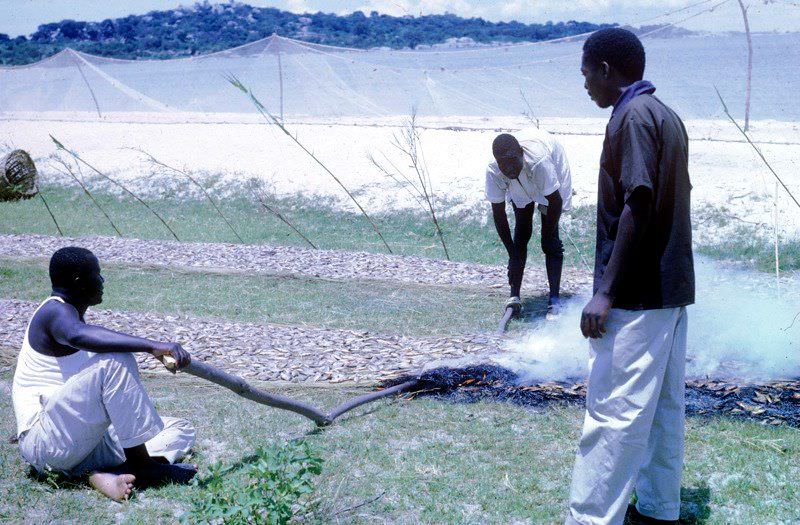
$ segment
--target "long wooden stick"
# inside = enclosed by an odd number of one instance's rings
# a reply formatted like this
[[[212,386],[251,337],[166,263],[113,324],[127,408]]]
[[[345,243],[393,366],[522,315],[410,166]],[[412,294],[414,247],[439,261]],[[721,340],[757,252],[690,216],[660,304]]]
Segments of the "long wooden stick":
[[[299,414],[313,421],[319,426],[327,426],[333,423],[335,419],[343,414],[367,403],[412,390],[419,384],[419,379],[413,379],[399,385],[382,390],[367,393],[347,401],[336,407],[328,414],[308,404],[277,394],[270,393],[252,386],[242,378],[226,372],[204,362],[194,360],[187,366],[179,370],[227,388],[240,396],[258,403]],[[176,371],[176,362],[171,356],[162,356],[162,361],[169,370]]]
[[[343,414],[360,406],[373,401],[412,390],[419,384],[419,379],[414,379],[386,389],[372,392],[357,397],[343,403],[334,409],[328,414],[328,418],[331,422]]]
[[[753,48],[748,15],[748,9],[750,8],[745,6],[742,0],[738,0],[739,5],[742,12],[748,47],[748,58],[746,84],[745,111],[744,130],[749,131],[750,110],[751,88],[753,57]]]
[[[509,322],[512,316],[514,311],[512,307],[507,307],[504,312],[504,314],[500,321],[498,328],[498,334],[500,335],[504,334],[507,328]]]
[[[294,412],[314,421],[319,426],[326,426],[332,422],[326,414],[311,405],[276,394],[270,393],[252,386],[242,378],[226,372],[211,365],[194,359],[188,366],[180,369],[180,371],[209,381],[224,387],[245,398],[271,407]],[[171,370],[175,370],[175,360],[168,356],[164,356],[163,360],[166,367]]]

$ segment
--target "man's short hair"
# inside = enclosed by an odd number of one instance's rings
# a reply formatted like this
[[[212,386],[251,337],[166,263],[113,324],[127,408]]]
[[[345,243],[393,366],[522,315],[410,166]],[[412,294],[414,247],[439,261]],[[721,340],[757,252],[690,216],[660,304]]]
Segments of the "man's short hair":
[[[51,281],[53,287],[65,288],[69,288],[73,286],[76,278],[86,274],[88,269],[96,262],[96,257],[90,250],[80,247],[70,246],[59,249],[52,255],[49,265],[49,273]]]
[[[638,37],[630,31],[619,28],[607,28],[596,31],[588,37],[583,46],[584,57],[593,65],[598,65],[602,62],[606,62],[623,76],[626,80],[637,81],[643,79],[646,61],[644,48]]]
[[[492,143],[492,150],[493,156],[497,159],[507,158],[516,156],[518,154],[521,147],[517,139],[511,134],[504,133],[497,136]]]

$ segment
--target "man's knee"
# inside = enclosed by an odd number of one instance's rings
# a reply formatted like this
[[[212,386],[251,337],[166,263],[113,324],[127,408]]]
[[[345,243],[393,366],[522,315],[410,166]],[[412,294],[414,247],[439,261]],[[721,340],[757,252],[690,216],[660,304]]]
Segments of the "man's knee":
[[[123,369],[127,371],[133,371],[138,370],[138,365],[133,354],[129,352],[112,352],[108,353],[104,353],[95,355],[93,366],[103,369]]]
[[[552,237],[545,237],[547,236],[541,238],[541,246],[542,250],[545,255],[563,255],[563,244],[561,240],[556,236]]]

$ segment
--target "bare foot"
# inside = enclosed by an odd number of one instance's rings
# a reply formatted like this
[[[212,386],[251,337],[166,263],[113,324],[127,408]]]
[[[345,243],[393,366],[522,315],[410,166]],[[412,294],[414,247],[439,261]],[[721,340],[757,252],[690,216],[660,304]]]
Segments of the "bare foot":
[[[107,472],[94,472],[89,477],[89,482],[92,487],[102,494],[117,502],[121,502],[128,499],[132,491],[134,482],[136,478],[131,474],[115,474]]]

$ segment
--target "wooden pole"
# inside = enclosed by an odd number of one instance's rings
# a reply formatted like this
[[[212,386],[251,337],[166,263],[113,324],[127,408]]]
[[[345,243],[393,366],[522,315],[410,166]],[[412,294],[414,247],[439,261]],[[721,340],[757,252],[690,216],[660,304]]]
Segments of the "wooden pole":
[[[743,0],[737,0],[742,12],[748,47],[748,58],[746,84],[745,113],[745,117],[744,130],[749,132],[750,103],[751,93],[752,64],[753,62],[753,51],[751,34],[747,12],[748,8],[744,5]]]
[[[313,421],[319,426],[325,426],[332,423],[326,414],[310,405],[277,394],[273,394],[254,387],[240,377],[230,374],[211,365],[197,360],[192,360],[188,366],[180,369],[180,371],[209,381],[224,387],[245,398],[268,406],[297,413]],[[163,356],[163,362],[168,369],[175,371],[177,362],[169,356]]]
[[[779,294],[780,292],[780,274],[779,251],[779,240],[778,217],[778,193],[779,189],[778,182],[775,180],[774,189],[773,218],[774,220],[774,250],[775,268],[776,284]]]
[[[279,81],[279,89],[280,111],[280,117],[282,124],[284,121],[284,94],[283,79],[282,68],[281,49],[279,44],[276,53],[277,58]],[[275,34],[274,38],[279,38]]]
[[[319,426],[326,426],[332,424],[334,420],[343,414],[367,403],[412,390],[419,384],[419,379],[413,379],[396,386],[368,393],[349,400],[334,408],[331,412],[327,414],[316,408],[303,402],[279,395],[270,393],[252,386],[242,378],[226,372],[211,365],[194,359],[188,366],[179,370],[222,386],[247,399],[265,405],[299,414],[313,421]],[[176,361],[170,356],[164,356],[160,359],[169,370],[176,372]]]

